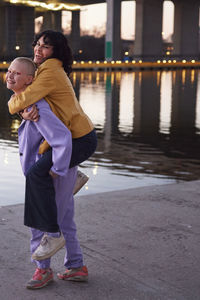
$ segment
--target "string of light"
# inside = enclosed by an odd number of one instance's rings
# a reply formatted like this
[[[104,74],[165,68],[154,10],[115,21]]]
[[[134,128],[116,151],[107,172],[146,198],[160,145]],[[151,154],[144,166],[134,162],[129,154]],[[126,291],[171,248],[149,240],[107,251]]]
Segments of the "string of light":
[[[52,3],[46,4],[48,3],[43,2],[28,0],[7,0],[7,2],[14,4],[23,4],[35,7],[41,7],[48,10],[58,11],[59,10],[80,10],[81,6],[77,5],[71,5],[63,3]]]

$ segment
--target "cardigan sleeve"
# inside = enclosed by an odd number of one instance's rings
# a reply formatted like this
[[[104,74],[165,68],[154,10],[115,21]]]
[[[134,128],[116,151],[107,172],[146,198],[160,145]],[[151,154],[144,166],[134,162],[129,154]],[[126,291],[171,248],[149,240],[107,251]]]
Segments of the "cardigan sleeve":
[[[38,70],[38,73],[35,78],[32,84],[27,87],[26,90],[18,95],[13,95],[11,99],[10,99],[8,103],[9,111],[12,114],[14,114],[33,104],[42,98],[45,98],[54,88],[55,82],[54,84],[53,75],[53,70],[50,69],[46,67],[45,68],[41,68],[41,70]]]

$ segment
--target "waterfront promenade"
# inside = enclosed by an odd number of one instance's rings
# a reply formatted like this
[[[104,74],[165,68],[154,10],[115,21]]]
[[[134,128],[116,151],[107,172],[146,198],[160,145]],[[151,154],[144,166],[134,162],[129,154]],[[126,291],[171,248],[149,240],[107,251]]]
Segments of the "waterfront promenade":
[[[30,262],[29,256],[29,230],[23,226],[23,205],[0,207],[0,256],[1,268],[0,299],[32,300],[39,299],[59,300],[63,299],[84,300],[122,300],[200,300],[200,181],[173,184],[138,188],[76,197],[76,219],[79,236],[90,278],[88,283],[76,283],[57,280],[55,275],[55,281],[49,286],[37,291],[30,291],[25,288],[26,281],[31,277],[34,267]],[[52,258],[52,267],[55,272],[63,270],[63,264],[64,248]]]

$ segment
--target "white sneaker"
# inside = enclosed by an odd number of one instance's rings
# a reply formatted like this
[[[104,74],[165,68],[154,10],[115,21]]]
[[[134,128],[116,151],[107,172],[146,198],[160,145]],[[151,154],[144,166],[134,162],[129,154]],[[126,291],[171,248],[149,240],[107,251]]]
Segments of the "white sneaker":
[[[77,171],[77,177],[73,192],[74,195],[84,186],[89,179],[89,177],[85,174],[80,171]]]
[[[49,236],[46,234],[44,234],[44,235],[39,246],[38,247],[32,255],[32,259],[37,260],[41,260],[46,259],[52,256],[58,251],[62,248],[63,248],[65,244],[65,240],[63,235],[62,233],[60,237],[53,237]]]

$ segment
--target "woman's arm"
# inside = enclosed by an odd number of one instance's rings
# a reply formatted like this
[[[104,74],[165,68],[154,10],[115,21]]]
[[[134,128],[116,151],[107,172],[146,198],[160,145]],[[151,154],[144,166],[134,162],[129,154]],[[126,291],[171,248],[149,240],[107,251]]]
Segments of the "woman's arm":
[[[38,72],[32,84],[27,87],[25,91],[18,95],[13,95],[9,101],[8,103],[9,111],[12,115],[20,111],[36,102],[42,98],[46,97],[54,88],[55,84],[55,81],[53,77],[53,70],[47,67],[38,70]]]
[[[23,110],[19,112],[19,114],[24,120],[28,120],[36,122],[38,121],[40,116],[39,115],[39,111],[37,107],[38,106],[34,104],[34,105],[31,106],[31,110],[30,108],[26,108]]]

